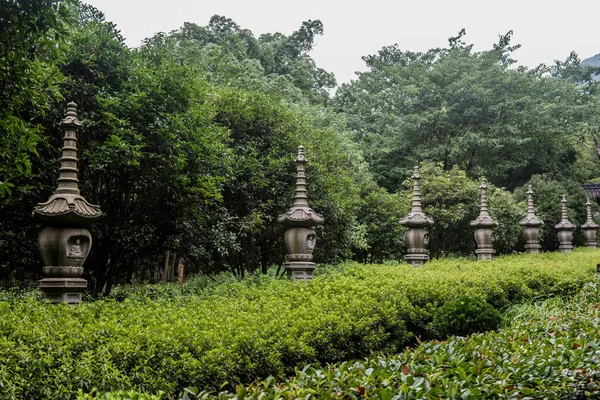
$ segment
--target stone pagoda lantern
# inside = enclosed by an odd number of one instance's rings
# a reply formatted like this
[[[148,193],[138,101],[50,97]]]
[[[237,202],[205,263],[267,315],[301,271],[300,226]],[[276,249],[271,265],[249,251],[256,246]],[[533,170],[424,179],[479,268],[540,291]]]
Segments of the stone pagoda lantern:
[[[82,299],[82,294],[87,286],[87,281],[81,278],[83,271],[83,264],[90,250],[92,243],[92,236],[86,227],[102,215],[99,206],[90,204],[80,193],[78,186],[77,130],[83,125],[77,118],[76,104],[72,102],[67,105],[66,118],[62,120],[60,124],[65,130],[57,188],[52,196],[45,203],[40,203],[34,208],[33,217],[44,225],[38,237],[38,244],[44,265],[43,272],[46,277],[39,282],[44,298],[48,299],[55,303],[65,302],[73,304],[80,303]]]
[[[587,214],[587,218],[585,223],[580,227],[582,228],[585,240],[585,244],[587,247],[596,248],[597,246],[597,241],[596,236],[599,225],[594,222],[592,218],[591,205],[589,198],[586,203]]]
[[[476,228],[475,237],[477,244],[477,248],[476,252],[478,261],[483,260],[492,260],[495,253],[493,246],[493,231],[498,226],[497,222],[493,220],[488,211],[487,194],[486,192],[487,188],[486,180],[484,179],[480,187],[481,189],[481,198],[480,213],[478,217],[469,224],[473,227]]]
[[[314,270],[316,265],[312,262],[313,256],[312,254],[316,244],[316,233],[313,227],[324,222],[323,216],[317,213],[308,206],[306,189],[307,183],[305,169],[306,160],[304,154],[304,146],[299,146],[296,161],[296,167],[297,171],[296,180],[294,201],[292,207],[285,213],[279,215],[278,222],[283,223],[286,229],[284,236],[284,241],[288,260],[284,266],[288,276],[289,277],[296,280],[308,280],[312,279]]]
[[[562,205],[562,218],[560,222],[554,226],[558,230],[559,250],[562,252],[567,253],[571,253],[573,248],[572,241],[573,243],[573,232],[576,227],[568,220],[567,209],[566,202],[567,204],[566,196],[563,194],[561,203]]]
[[[434,222],[431,218],[427,217],[422,210],[421,199],[419,167],[415,167],[414,172],[412,176],[413,180],[413,186],[411,210],[408,215],[400,220],[400,224],[408,228],[404,235],[404,239],[408,254],[404,258],[406,262],[414,266],[421,266],[429,260],[428,250],[429,236],[428,229]]]
[[[524,228],[523,234],[525,241],[525,252],[532,254],[539,254],[541,246],[540,243],[540,238],[539,227],[544,224],[543,220],[538,219],[534,212],[533,193],[532,186],[529,184],[528,193],[528,208],[526,217],[519,222]]]

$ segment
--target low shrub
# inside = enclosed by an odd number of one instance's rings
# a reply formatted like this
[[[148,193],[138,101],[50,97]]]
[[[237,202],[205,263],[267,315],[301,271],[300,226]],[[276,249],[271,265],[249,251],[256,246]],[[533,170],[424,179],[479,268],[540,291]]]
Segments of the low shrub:
[[[98,393],[94,392],[90,393],[84,393],[80,390],[77,395],[77,400],[164,400],[166,395],[162,392],[155,394],[149,394],[137,392],[132,390],[130,391],[124,391],[120,390],[112,392],[104,393]]]
[[[236,393],[220,392],[218,399],[338,398],[343,399],[370,398],[387,399],[490,398],[523,399],[581,399],[600,398],[600,337],[598,333],[600,294],[600,278],[586,286],[581,294],[567,301],[557,302],[553,299],[538,305],[526,305],[522,311],[518,306],[510,312],[515,317],[510,326],[500,330],[464,337],[451,337],[447,340],[426,342],[413,349],[391,357],[380,356],[354,362],[344,362],[322,367],[308,366],[299,370],[289,379],[278,381],[271,377],[247,386],[237,386]],[[217,398],[192,386],[186,392],[187,398]]]
[[[496,308],[541,297],[572,294],[594,275],[599,250],[579,250],[571,254],[554,254],[503,256],[489,262],[477,262],[457,259],[432,261],[422,268],[403,265],[370,266],[347,264],[306,283],[257,276],[244,281],[231,279],[181,292],[168,285],[157,286],[148,300],[141,287],[122,298],[83,303],[78,306],[49,306],[29,295],[19,300],[0,301],[0,399],[40,398],[44,399],[75,398],[79,389],[85,393],[135,390],[148,393],[164,392],[174,394],[187,385],[217,391],[268,376],[280,377],[292,374],[297,366],[328,363],[361,358],[375,352],[389,354],[415,342],[415,334],[427,339],[435,311],[446,303],[466,295],[483,299]]]
[[[435,311],[433,318],[433,330],[441,339],[451,335],[456,335],[465,336],[474,333],[487,331],[496,329],[500,323],[502,318],[500,312],[484,300],[476,297],[466,296],[461,296],[460,298],[449,301]]]

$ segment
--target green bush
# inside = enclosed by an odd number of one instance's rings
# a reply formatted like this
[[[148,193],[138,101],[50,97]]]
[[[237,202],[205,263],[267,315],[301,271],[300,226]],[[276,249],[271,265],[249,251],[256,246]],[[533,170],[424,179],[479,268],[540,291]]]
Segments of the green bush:
[[[442,338],[452,335],[456,335],[465,336],[474,333],[487,331],[496,329],[501,321],[501,313],[484,300],[476,297],[466,296],[461,296],[460,298],[447,302],[441,307],[437,309],[433,317],[433,330]]]
[[[452,337],[445,341],[425,342],[413,349],[408,349],[397,355],[372,357],[354,362],[337,363],[323,367],[310,366],[297,370],[294,376],[281,381],[271,378],[236,388],[236,393],[220,392],[218,399],[344,398],[411,399],[479,399],[483,398],[522,399],[587,399],[600,397],[600,338],[598,334],[598,305],[600,301],[600,279],[596,278],[580,295],[567,301],[556,301],[552,299],[537,305],[526,304],[510,311],[513,318],[510,326],[500,330],[465,337]],[[212,398],[205,393],[192,390],[199,398]]]
[[[103,393],[99,394],[94,392],[86,394],[80,391],[77,396],[77,400],[164,400],[165,397],[163,391],[156,394],[151,394],[141,393],[134,391],[123,391],[119,391]]]
[[[74,399],[80,389],[84,393],[135,390],[146,393],[164,392],[171,395],[189,386],[215,391],[269,376],[280,377],[291,375],[299,367],[361,358],[372,353],[390,354],[416,342],[415,335],[426,340],[436,310],[442,305],[465,295],[481,298],[497,308],[541,297],[572,294],[593,277],[600,250],[580,249],[571,254],[544,253],[538,256],[524,255],[499,257],[490,262],[477,262],[461,259],[435,260],[420,268],[405,265],[373,265],[349,264],[326,270],[310,282],[296,282],[265,276],[252,277],[246,280],[225,279],[219,284],[205,285],[203,280],[187,282],[190,287],[181,291],[174,285],[158,285],[147,291],[137,287],[120,301],[109,299],[83,303],[76,307],[64,305],[49,306],[30,296],[0,302],[0,399]]]

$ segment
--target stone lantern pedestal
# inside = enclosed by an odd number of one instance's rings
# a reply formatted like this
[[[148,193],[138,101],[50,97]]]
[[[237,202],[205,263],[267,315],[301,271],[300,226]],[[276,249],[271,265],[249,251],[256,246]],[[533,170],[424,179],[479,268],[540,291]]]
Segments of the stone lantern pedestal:
[[[279,215],[278,222],[283,223],[286,228],[284,235],[284,241],[288,260],[284,265],[286,271],[289,278],[296,280],[308,280],[312,279],[316,265],[313,261],[313,253],[316,243],[316,233],[313,227],[324,222],[324,218],[313,210],[308,205],[307,198],[305,166],[306,162],[303,146],[299,146],[296,161],[297,171],[294,201],[292,207],[285,213]]]
[[[558,230],[558,234],[559,248],[560,252],[571,253],[573,249],[573,231],[577,227],[568,220],[567,208],[566,204],[567,202],[566,197],[564,194],[561,201],[562,215],[561,221],[554,226]]]
[[[80,277],[83,273],[83,265],[92,245],[92,236],[86,227],[102,215],[99,206],[90,204],[85,198],[80,195],[78,185],[77,130],[83,125],[77,118],[75,103],[68,103],[66,118],[61,121],[61,125],[65,130],[62,149],[61,166],[59,170],[58,187],[48,201],[39,204],[34,208],[33,217],[45,226],[41,231],[38,237],[38,244],[44,265],[43,272],[46,277],[38,282],[43,293],[43,297],[50,300],[54,303],[66,302],[72,304],[81,303],[83,291],[87,288],[87,281]]]
[[[597,228],[600,226],[594,222],[592,218],[591,205],[589,198],[586,203],[587,214],[587,218],[585,223],[581,227],[583,231],[585,242],[586,247],[595,248],[597,247]]]
[[[419,168],[415,167],[413,175],[413,188],[411,210],[408,215],[400,220],[400,224],[408,228],[404,235],[404,239],[408,254],[404,258],[406,262],[414,266],[423,266],[429,259],[428,251],[429,235],[428,229],[434,222],[431,218],[427,217],[422,210],[420,190],[420,179]]]
[[[477,244],[477,248],[476,252],[478,261],[485,260],[492,260],[495,253],[493,246],[493,232],[497,226],[497,222],[493,220],[488,211],[487,194],[486,195],[487,186],[485,178],[480,186],[481,190],[481,198],[480,213],[478,217],[469,224],[476,229],[475,232],[475,237]]]
[[[534,210],[532,185],[529,185],[528,192],[528,208],[527,215],[524,219],[520,221],[520,225],[524,226],[525,252],[532,254],[539,254],[541,248],[540,241],[539,227],[545,223],[536,217]]]

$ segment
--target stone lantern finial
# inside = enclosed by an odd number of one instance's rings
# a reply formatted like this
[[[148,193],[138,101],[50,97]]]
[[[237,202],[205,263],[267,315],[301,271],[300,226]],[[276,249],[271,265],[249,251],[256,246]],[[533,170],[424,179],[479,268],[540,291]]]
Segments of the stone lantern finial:
[[[520,225],[525,227],[523,232],[525,241],[525,252],[533,254],[538,254],[541,247],[540,242],[539,227],[545,223],[542,220],[538,219],[534,212],[533,193],[532,186],[529,184],[528,193],[528,208],[526,217],[520,221]]]
[[[414,266],[422,266],[425,262],[429,260],[429,256],[427,252],[427,248],[429,241],[429,237],[428,228],[435,222],[425,215],[422,210],[420,186],[420,180],[419,167],[416,166],[412,175],[413,181],[413,186],[411,206],[411,210],[408,215],[400,220],[400,224],[409,228],[404,235],[404,239],[408,254],[404,257],[407,262]]]
[[[581,227],[583,231],[586,242],[585,243],[586,247],[597,248],[597,240],[596,238],[598,225],[593,221],[591,207],[591,203],[588,198],[586,204],[587,217],[586,221]]]
[[[476,251],[478,260],[491,260],[495,251],[493,248],[493,231],[498,226],[497,222],[493,220],[489,213],[487,195],[487,184],[484,177],[480,186],[481,192],[480,214],[475,220],[471,221],[470,225],[476,228],[475,237],[478,247]]]
[[[87,286],[87,280],[80,278],[83,273],[83,264],[91,248],[92,238],[86,227],[102,215],[99,206],[91,204],[81,195],[78,185],[77,131],[82,125],[77,116],[77,105],[71,101],[67,106],[66,116],[59,124],[66,130],[64,134],[57,189],[47,202],[36,204],[33,213],[33,217],[45,226],[39,234],[38,243],[40,251],[44,264],[43,270],[46,277],[39,282],[44,297],[55,303],[61,302],[78,303],[82,301],[82,293]]]
[[[298,152],[296,160],[296,179],[294,200],[291,208],[285,213],[279,215],[277,220],[285,226],[284,241],[288,258],[288,262],[285,263],[285,267],[288,277],[297,280],[307,280],[312,279],[312,275],[316,265],[312,261],[313,257],[312,254],[316,244],[316,233],[313,227],[324,222],[323,216],[317,213],[309,207],[307,199],[307,183],[305,169],[306,160],[304,153],[304,148],[302,145],[298,147]]]
[[[561,202],[561,221],[554,226],[558,230],[559,250],[562,252],[568,253],[572,252],[573,246],[572,244],[573,240],[573,231],[577,227],[568,220],[567,205],[566,195],[563,195]]]

